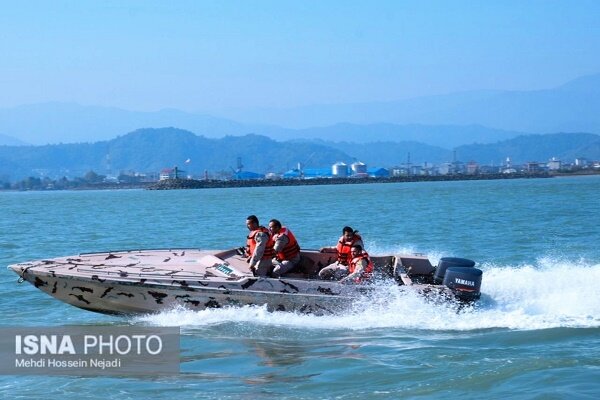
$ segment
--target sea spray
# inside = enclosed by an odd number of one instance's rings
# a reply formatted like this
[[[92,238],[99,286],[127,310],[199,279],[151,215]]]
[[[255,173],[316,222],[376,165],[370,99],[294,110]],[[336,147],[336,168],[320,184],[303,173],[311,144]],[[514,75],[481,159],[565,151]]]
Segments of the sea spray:
[[[340,314],[320,316],[286,312],[270,312],[263,306],[232,307],[194,311],[178,308],[158,314],[134,318],[133,322],[162,326],[175,325],[187,329],[225,324],[232,324],[325,330],[357,330],[391,328],[418,329],[438,331],[456,330],[460,331],[496,328],[521,329],[544,329],[562,327],[600,327],[600,300],[595,294],[597,290],[596,282],[600,281],[600,264],[573,263],[545,259],[536,265],[506,266],[482,265],[484,276],[481,301],[471,305],[465,305],[452,301],[444,301],[425,297],[407,287],[396,285],[389,281],[379,283],[375,294],[363,298],[351,309]]]

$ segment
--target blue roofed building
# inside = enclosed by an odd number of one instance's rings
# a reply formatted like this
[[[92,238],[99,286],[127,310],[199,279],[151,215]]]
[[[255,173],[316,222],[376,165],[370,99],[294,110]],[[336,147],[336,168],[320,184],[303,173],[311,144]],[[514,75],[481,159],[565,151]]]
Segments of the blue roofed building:
[[[293,169],[288,171],[283,174],[283,179],[299,179],[330,178],[332,177],[332,172],[330,168],[306,168],[302,170],[297,169]]]
[[[306,168],[303,170],[304,178],[331,178],[332,176],[332,172],[331,168]]]
[[[248,171],[240,171],[233,174],[233,179],[236,180],[253,180],[264,179],[266,175]]]
[[[390,176],[390,171],[384,168],[379,168],[375,167],[373,168],[369,168],[368,167],[367,172],[370,177],[381,178],[386,178]]]
[[[286,172],[282,175],[284,179],[298,179],[302,177],[302,173],[300,170],[296,169],[293,169]]]

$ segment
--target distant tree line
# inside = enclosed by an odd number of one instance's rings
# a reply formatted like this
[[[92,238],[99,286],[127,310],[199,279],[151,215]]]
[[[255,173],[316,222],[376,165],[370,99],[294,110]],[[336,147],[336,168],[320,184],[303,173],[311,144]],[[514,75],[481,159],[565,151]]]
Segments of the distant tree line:
[[[57,179],[53,179],[46,177],[41,178],[37,177],[29,177],[13,183],[8,182],[0,179],[0,188],[3,190],[17,190],[21,191],[34,190],[47,190],[92,189],[123,188],[140,187],[144,187],[148,184],[141,181],[140,177],[121,173],[115,182],[106,182],[106,175],[101,175],[92,170],[81,177],[76,177],[72,179],[64,177]]]

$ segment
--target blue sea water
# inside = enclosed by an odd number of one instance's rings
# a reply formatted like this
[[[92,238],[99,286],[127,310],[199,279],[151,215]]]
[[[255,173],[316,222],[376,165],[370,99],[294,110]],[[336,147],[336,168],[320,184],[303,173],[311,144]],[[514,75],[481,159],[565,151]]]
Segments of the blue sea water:
[[[114,325],[181,326],[181,373],[176,376],[144,378],[100,377],[0,376],[0,398],[120,399],[161,398],[277,399],[282,398],[390,399],[403,398],[598,398],[600,391],[600,176],[545,179],[217,189],[177,191],[118,190],[114,191],[0,192],[0,266],[30,260],[101,250],[164,247],[230,248],[242,245],[246,237],[245,216],[255,214],[264,222],[276,217],[293,230],[304,249],[334,244],[345,224],[360,230],[369,253],[424,252],[436,261],[445,255],[472,258],[484,272],[481,302],[458,313],[455,307],[433,304],[393,286],[381,286],[381,296],[358,309],[338,316],[318,316],[266,311],[263,307],[216,309],[194,312],[182,309],[140,317],[113,317],[87,312],[59,302],[27,284],[17,284],[17,276],[4,268],[0,269],[0,326]]]

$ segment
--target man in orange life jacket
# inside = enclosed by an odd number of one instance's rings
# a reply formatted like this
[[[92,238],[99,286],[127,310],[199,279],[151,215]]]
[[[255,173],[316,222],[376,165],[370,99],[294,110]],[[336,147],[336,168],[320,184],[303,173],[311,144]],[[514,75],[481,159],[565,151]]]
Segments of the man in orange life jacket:
[[[278,278],[284,274],[294,269],[300,263],[300,247],[293,233],[286,227],[282,227],[281,222],[276,219],[272,219],[269,223],[269,229],[272,234],[272,238],[274,245],[274,250],[276,253],[276,257],[272,259],[273,268],[272,273],[273,277]]]
[[[348,274],[348,267],[352,258],[351,253],[351,247],[354,245],[359,245],[363,247],[362,239],[358,232],[348,226],[345,226],[342,231],[342,235],[339,240],[335,248],[329,247],[321,248],[321,252],[337,252],[337,261],[325,267],[319,273],[319,277],[322,279],[339,279]]]
[[[361,283],[371,278],[374,267],[373,263],[368,254],[368,253],[363,250],[362,246],[354,244],[351,249],[351,254],[352,258],[347,269],[349,274],[340,280],[341,283]]]
[[[254,215],[249,215],[246,220],[246,225],[250,233],[247,238],[246,255],[248,258],[249,268],[255,275],[263,277],[267,276],[272,266],[271,260],[275,256],[275,252],[273,248],[273,243],[268,229],[259,225],[258,218]]]

